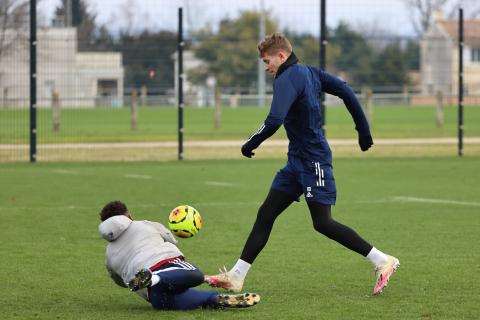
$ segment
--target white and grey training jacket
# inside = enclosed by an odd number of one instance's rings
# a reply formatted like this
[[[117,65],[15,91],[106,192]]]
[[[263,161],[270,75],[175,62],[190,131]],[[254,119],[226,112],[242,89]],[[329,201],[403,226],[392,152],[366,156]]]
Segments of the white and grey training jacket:
[[[177,241],[173,235],[166,227],[159,223],[148,221],[133,221],[126,216],[114,216],[102,222],[99,226],[99,231],[104,239],[109,241],[106,251],[105,262],[107,270],[117,285],[124,287],[133,278],[136,272],[143,268],[149,268],[164,260],[184,255],[176,246]]]

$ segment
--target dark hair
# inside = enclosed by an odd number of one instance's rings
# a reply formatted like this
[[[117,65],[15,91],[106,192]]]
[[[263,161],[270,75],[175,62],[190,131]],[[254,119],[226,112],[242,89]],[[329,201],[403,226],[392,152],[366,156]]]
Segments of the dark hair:
[[[100,216],[101,221],[104,221],[111,217],[119,215],[126,215],[128,211],[127,207],[126,206],[123,202],[119,201],[112,201],[105,205],[104,207],[99,214]]]

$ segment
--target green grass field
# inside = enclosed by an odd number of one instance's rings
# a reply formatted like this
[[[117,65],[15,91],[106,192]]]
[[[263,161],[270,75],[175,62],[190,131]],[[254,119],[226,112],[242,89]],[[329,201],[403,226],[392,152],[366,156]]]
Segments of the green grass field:
[[[38,109],[38,143],[152,141],[177,140],[177,111],[173,108],[139,108],[139,129],[135,131],[130,130],[130,111],[126,108],[121,109],[67,109],[62,111],[61,130],[53,133],[51,112],[47,109]],[[434,107],[380,106],[374,110],[372,131],[375,138],[442,137],[455,137],[457,133],[457,108],[449,107],[445,109],[445,127],[436,128]],[[268,112],[268,108],[243,107],[234,109],[226,108],[222,109],[222,126],[218,129],[214,128],[214,111],[210,108],[185,108],[185,138],[191,140],[245,139],[259,127]],[[29,119],[28,110],[8,110],[0,110],[0,144],[28,143],[28,135]],[[345,107],[333,107],[327,109],[327,132],[330,138],[356,138],[353,121]],[[465,136],[480,136],[480,107],[466,107],[465,112]],[[280,138],[285,136],[284,130],[280,130],[275,137]]]
[[[365,259],[314,232],[304,200],[291,206],[277,221],[267,246],[255,263],[246,282],[245,289],[261,294],[263,299],[258,306],[245,310],[170,312],[157,312],[135,295],[115,285],[107,276],[103,265],[106,242],[98,234],[98,212],[106,202],[115,199],[124,200],[137,218],[166,222],[168,211],[180,204],[191,204],[202,213],[206,225],[197,237],[180,241],[179,245],[189,259],[207,273],[215,273],[220,266],[230,266],[236,261],[274,174],[285,162],[278,160],[187,161],[177,162],[0,164],[0,216],[2,228],[0,235],[0,284],[0,319],[334,319],[478,319],[480,313],[479,274],[480,207],[478,183],[480,178],[478,157],[438,158],[386,158],[337,159],[334,163],[338,191],[338,202],[333,215],[340,221],[352,227],[378,248],[399,257],[402,264],[383,296],[375,297],[370,295],[374,280],[373,269]]]

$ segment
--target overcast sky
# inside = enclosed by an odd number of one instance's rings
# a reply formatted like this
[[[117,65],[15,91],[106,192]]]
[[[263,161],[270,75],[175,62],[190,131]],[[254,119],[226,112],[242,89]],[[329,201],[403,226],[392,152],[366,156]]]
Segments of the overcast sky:
[[[287,27],[296,31],[319,34],[319,0],[204,0],[86,0],[91,10],[97,14],[97,23],[106,24],[112,29],[126,28],[129,21],[136,30],[151,29],[175,29],[177,24],[177,8],[182,5],[185,9],[186,29],[197,28],[209,23],[215,27],[220,19],[227,17],[233,18],[237,16],[241,10],[260,10],[262,1],[266,10],[270,11],[282,28]],[[339,21],[344,20],[354,27],[359,27],[389,31],[394,34],[410,36],[414,34],[410,18],[411,14],[402,0],[327,0],[327,24],[332,27],[337,25]],[[50,21],[55,8],[61,0],[42,0],[39,5],[39,14],[44,17],[44,21]]]

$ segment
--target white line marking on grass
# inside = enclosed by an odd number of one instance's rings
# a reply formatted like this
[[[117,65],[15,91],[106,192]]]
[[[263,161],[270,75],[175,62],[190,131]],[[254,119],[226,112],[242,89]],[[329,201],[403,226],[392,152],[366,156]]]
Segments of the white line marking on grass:
[[[55,172],[53,173],[62,174],[79,175],[80,173],[76,171],[70,170],[60,169],[56,169],[52,171]]]
[[[451,200],[439,199],[424,198],[412,197],[400,196],[396,196],[392,198],[393,201],[404,202],[426,203],[439,204],[464,205],[462,206],[480,206],[480,202],[468,202]]]
[[[204,206],[213,206],[211,207],[220,206],[260,206],[262,202],[256,202],[252,201],[250,202],[193,202],[187,203],[195,208],[199,207]],[[165,203],[161,203],[159,204],[146,204],[128,205],[130,209],[130,207],[150,208],[155,207],[172,207],[172,208],[176,205],[172,203],[167,204]]]
[[[385,203],[392,202],[392,200],[383,199],[379,199],[377,200],[357,200],[353,202],[358,203],[364,203],[368,204],[377,203]],[[347,201],[341,201],[344,202],[349,202]]]
[[[61,206],[34,206],[30,207],[24,206],[0,207],[0,211],[10,211],[14,210],[31,211],[71,210],[94,210],[99,211],[104,205],[104,204],[96,206],[77,206],[73,205]],[[208,206],[220,206],[260,206],[261,202],[192,202],[189,204],[195,207]],[[161,207],[170,208],[174,208],[176,204],[172,203],[157,203],[155,204],[128,204],[128,208],[163,208]]]
[[[153,177],[149,175],[145,175],[131,174],[124,174],[124,177],[128,178],[137,179],[152,179]]]
[[[253,205],[258,206],[262,203],[258,202],[203,202],[205,203],[200,202],[193,205],[199,206],[249,206]]]
[[[207,185],[216,186],[227,187],[231,187],[235,186],[235,184],[226,182],[214,181],[205,181],[204,183]]]

